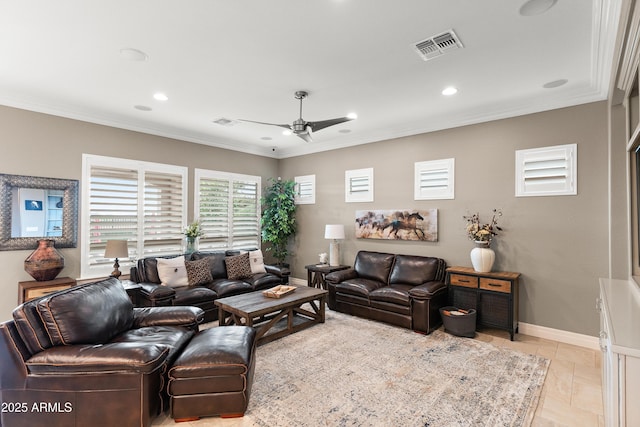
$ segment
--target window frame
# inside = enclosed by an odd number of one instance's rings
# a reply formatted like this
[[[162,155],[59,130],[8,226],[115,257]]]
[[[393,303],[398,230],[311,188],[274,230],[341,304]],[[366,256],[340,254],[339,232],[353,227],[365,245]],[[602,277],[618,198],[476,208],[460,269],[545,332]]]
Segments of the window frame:
[[[446,200],[455,199],[455,158],[449,158],[447,159],[433,160],[414,163],[414,200]],[[442,174],[446,174],[445,178],[440,177],[438,180],[446,179],[446,185],[428,186],[427,190],[422,188],[422,173]]]
[[[180,177],[179,190],[181,194],[177,195],[180,203],[179,214],[179,232],[177,226],[174,231],[169,230],[169,234],[175,234],[175,238],[168,238],[168,242],[175,241],[174,245],[176,250],[158,252],[158,256],[176,254],[181,253],[182,237],[179,233],[186,227],[187,219],[188,179],[188,167],[97,155],[83,154],[82,161],[82,174],[83,178],[81,212],[81,278],[108,276],[113,269],[114,260],[103,258],[99,261],[94,263],[91,258],[92,245],[91,236],[92,167],[98,167],[106,169],[112,168],[114,172],[126,170],[135,171],[137,181],[136,188],[136,205],[135,212],[138,218],[143,218],[136,222],[135,247],[132,251],[132,241],[126,235],[114,237],[128,239],[130,255],[126,260],[119,260],[122,271],[134,265],[136,259],[150,256],[145,251],[145,230],[145,207],[149,206],[148,201],[145,197],[145,174],[165,174]]]
[[[299,205],[302,204],[316,204],[316,178],[315,174],[311,175],[299,176],[294,177],[296,195],[295,193],[295,204]],[[303,196],[301,188],[303,186],[310,186],[311,190],[309,196]]]
[[[196,168],[194,172],[194,203],[193,207],[195,217],[203,222],[203,228],[205,235],[200,241],[200,250],[242,249],[257,248],[261,248],[261,224],[260,226],[261,211],[262,177],[258,176],[202,169]],[[203,216],[201,209],[201,193],[200,191],[202,179],[213,179],[223,181],[227,180],[232,188],[234,182],[255,182],[256,188],[256,228],[257,232],[256,237],[255,244],[248,245],[244,244],[236,245],[234,240],[233,225],[233,191],[229,192],[230,203],[227,209],[227,226],[228,230],[224,245],[217,245],[211,242],[212,238],[211,235],[207,240],[207,221],[206,216]]]
[[[364,202],[374,202],[374,173],[373,168],[362,168],[364,169],[349,170],[345,171],[345,202],[349,203]],[[352,187],[352,181],[355,179],[361,179],[366,181],[367,188],[365,190],[356,192],[351,191]]]

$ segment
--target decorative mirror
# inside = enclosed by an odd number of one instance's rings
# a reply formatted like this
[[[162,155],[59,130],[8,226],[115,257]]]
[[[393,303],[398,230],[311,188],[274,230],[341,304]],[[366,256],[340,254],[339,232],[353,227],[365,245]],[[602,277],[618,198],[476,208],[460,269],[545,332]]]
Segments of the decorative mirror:
[[[43,239],[52,239],[56,248],[77,247],[78,197],[78,181],[53,178],[0,174],[0,250],[15,250],[32,249],[37,247],[37,241]]]

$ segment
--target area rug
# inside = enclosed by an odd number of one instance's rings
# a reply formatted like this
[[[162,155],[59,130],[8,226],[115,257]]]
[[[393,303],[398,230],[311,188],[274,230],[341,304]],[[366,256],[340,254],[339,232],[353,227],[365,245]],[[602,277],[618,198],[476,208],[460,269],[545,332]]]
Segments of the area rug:
[[[549,364],[547,359],[492,345],[478,340],[456,337],[439,330],[425,336],[412,331],[327,310],[327,322],[258,347],[254,382],[248,409],[243,418],[234,420],[232,426],[309,426],[526,426],[531,422]]]

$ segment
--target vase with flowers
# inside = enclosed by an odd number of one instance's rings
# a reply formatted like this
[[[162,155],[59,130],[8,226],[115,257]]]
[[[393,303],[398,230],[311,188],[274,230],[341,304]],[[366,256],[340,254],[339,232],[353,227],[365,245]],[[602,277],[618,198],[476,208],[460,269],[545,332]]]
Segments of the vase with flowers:
[[[184,251],[185,255],[189,255],[194,252],[198,251],[199,241],[200,236],[201,237],[205,235],[202,229],[202,225],[201,220],[197,219],[186,227],[183,233],[185,236],[185,240]]]
[[[466,231],[469,239],[475,242],[476,247],[472,249],[470,256],[474,270],[480,272],[490,272],[495,261],[495,252],[490,247],[493,237],[498,235],[498,231],[502,231],[502,228],[498,226],[498,220],[502,215],[502,211],[498,209],[494,209],[491,221],[483,224],[480,220],[479,213],[462,217],[467,221]]]

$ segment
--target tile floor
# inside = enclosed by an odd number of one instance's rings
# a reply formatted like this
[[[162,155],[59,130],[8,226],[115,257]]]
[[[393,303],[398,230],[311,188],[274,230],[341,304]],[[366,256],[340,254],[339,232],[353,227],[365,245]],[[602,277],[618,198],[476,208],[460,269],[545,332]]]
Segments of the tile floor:
[[[525,353],[536,354],[551,360],[537,409],[532,423],[532,427],[559,427],[563,426],[604,427],[603,405],[601,379],[601,355],[600,351],[554,341],[518,334],[515,341],[511,342],[507,333],[500,331],[489,330],[478,334],[476,338],[494,345],[511,348]]]
[[[554,341],[518,334],[512,343],[507,332],[496,330],[487,330],[478,333],[475,338],[499,346],[511,348],[525,353],[536,354],[551,360],[549,368],[531,427],[562,427],[566,426],[587,427],[604,427],[601,381],[601,355],[599,351]],[[241,425],[241,419],[222,419],[218,417],[204,418],[198,421],[175,424],[170,418],[163,415],[154,420],[153,426],[165,426],[176,425],[182,427],[235,427]]]

